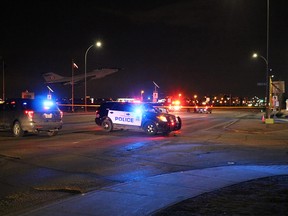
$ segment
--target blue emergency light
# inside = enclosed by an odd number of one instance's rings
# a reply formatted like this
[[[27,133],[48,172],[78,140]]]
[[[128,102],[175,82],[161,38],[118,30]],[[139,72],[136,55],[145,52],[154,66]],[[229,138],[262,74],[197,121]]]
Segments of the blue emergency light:
[[[49,100],[45,100],[43,103],[44,107],[44,109],[48,110],[54,105],[53,101]]]

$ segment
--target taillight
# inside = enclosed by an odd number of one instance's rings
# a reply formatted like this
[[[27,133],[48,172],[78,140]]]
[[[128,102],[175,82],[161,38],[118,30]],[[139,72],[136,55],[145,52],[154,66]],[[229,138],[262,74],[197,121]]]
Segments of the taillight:
[[[96,114],[95,112],[96,118],[99,118],[100,117],[99,110],[96,110]]]
[[[34,114],[34,111],[30,110],[26,110],[23,112],[27,115],[28,115],[29,118],[33,118]]]
[[[63,113],[64,112],[60,111],[60,116],[62,120],[63,117]]]

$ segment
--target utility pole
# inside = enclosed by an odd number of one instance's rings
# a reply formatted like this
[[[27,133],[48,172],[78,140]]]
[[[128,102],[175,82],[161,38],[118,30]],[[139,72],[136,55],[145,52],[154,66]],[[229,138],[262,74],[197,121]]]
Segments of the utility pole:
[[[4,58],[1,56],[0,56],[2,60],[2,100],[5,100],[5,65]]]
[[[269,26],[270,22],[269,21],[270,15],[269,11],[270,7],[269,0],[267,0],[267,20],[266,25],[267,23],[266,30],[266,64],[266,116],[269,120],[270,118],[270,105],[271,107],[270,100],[270,85],[269,68]]]

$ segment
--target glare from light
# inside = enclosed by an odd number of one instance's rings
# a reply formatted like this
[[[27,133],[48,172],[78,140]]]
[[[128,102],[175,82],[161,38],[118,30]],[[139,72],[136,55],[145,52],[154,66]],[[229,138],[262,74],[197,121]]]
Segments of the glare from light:
[[[53,106],[53,102],[48,100],[46,100],[45,102],[44,100],[43,106],[44,104],[44,109],[48,110],[49,109]]]
[[[102,45],[101,41],[97,41],[96,43],[96,47],[102,47]]]
[[[141,114],[142,112],[142,108],[139,107],[135,109],[135,113],[137,114]]]
[[[167,118],[166,117],[161,115],[162,116],[158,116],[157,118],[162,121],[165,122],[167,122]]]

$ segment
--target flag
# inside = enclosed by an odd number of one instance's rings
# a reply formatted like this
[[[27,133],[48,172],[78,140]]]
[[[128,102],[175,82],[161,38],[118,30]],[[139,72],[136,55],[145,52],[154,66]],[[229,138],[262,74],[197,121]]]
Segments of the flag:
[[[73,68],[77,68],[78,70],[78,65],[77,64],[73,62]]]

